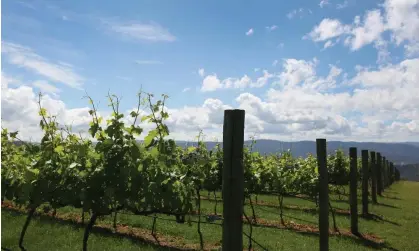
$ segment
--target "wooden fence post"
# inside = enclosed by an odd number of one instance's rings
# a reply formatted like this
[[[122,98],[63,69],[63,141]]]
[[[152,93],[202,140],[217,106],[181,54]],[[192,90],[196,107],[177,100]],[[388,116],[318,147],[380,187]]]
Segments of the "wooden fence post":
[[[388,161],[387,159],[387,187],[391,186],[390,185],[391,179],[390,162],[389,159]]]
[[[350,208],[351,228],[351,232],[354,234],[358,234],[358,222],[357,201],[357,148],[355,147],[350,147],[349,149],[350,161]]]
[[[372,199],[373,203],[377,203],[377,168],[376,157],[376,153],[373,151],[370,152],[371,161],[372,179],[372,185],[371,189]]]
[[[364,216],[367,216],[368,214],[368,185],[370,177],[369,178],[368,165],[368,150],[363,150],[361,151],[362,163],[362,211]]]
[[[386,187],[387,189],[387,161],[386,157],[383,156],[383,191]]]
[[[225,110],[224,115],[223,138],[223,159],[224,163],[223,170],[223,180],[222,184],[223,200],[223,221],[222,244],[222,250],[241,251],[243,250],[243,227],[242,223],[244,192],[244,171],[243,156],[244,134],[245,110]]]
[[[387,162],[386,157],[383,157],[383,184],[384,182],[383,187],[383,191],[387,188],[387,184],[386,184],[387,179],[386,175],[387,177],[387,172],[386,167],[387,169],[387,164],[386,164]]]
[[[394,172],[395,174],[394,170],[394,166],[393,162],[390,163],[391,177],[391,184],[393,184],[395,179],[394,176]]]
[[[399,181],[401,177],[400,176],[400,172],[396,166],[395,168],[395,180],[398,181]]]
[[[376,159],[377,165],[377,192],[379,196],[382,196],[383,185],[382,174],[382,158],[380,153],[377,153],[377,161]]]
[[[319,176],[319,221],[320,243],[320,251],[328,251],[329,249],[328,236],[329,238],[329,202],[328,179],[327,161],[326,144],[326,139],[316,139],[317,157],[318,168]]]

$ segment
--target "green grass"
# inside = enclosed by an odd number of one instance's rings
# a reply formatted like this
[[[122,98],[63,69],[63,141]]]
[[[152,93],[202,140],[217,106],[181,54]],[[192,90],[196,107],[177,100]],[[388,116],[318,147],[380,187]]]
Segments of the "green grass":
[[[36,250],[65,251],[81,250],[82,246],[83,228],[68,225],[64,225],[53,221],[43,219],[41,222],[38,218],[34,218],[29,227],[24,240],[24,245],[28,251]],[[136,243],[128,239],[114,237],[96,233],[90,234],[88,246],[89,250],[141,250],[145,251],[160,250],[149,245]],[[18,243],[21,228],[25,220],[25,216],[17,213],[2,210],[1,227],[1,246],[10,250],[19,250]]]
[[[378,197],[379,205],[370,205],[370,212],[381,217],[381,219],[359,219],[359,229],[361,233],[371,233],[385,240],[383,247],[398,250],[419,250],[419,182],[413,182],[401,181],[386,189],[382,197]],[[29,226],[25,240],[25,245],[28,250],[77,250],[81,248],[83,233],[83,228],[54,222],[36,217]],[[253,227],[253,238],[269,250],[318,250],[318,235],[309,233],[301,233],[291,230],[260,227]],[[94,232],[89,239],[89,250],[166,250],[153,245],[131,240],[127,238]],[[178,238],[179,245],[199,245],[199,239],[196,222],[191,225],[174,223],[174,217],[160,215],[158,216],[172,221],[157,219],[157,234]],[[14,250],[18,250],[17,245],[21,228],[25,220],[24,215],[2,210],[2,246]],[[329,240],[330,244],[330,250],[368,250],[373,249],[360,239],[346,236],[331,236]],[[316,211],[308,212],[298,209],[284,209],[284,220],[302,224],[317,225],[318,216]],[[149,217],[118,214],[118,224],[125,224],[150,231],[153,219]],[[201,228],[205,244],[212,247],[220,245],[221,237],[221,227],[217,225],[202,224]],[[276,207],[255,205],[257,218],[279,221],[279,209]],[[296,205],[302,207],[316,208],[314,203],[300,199],[286,197],[283,205]],[[340,229],[350,229],[349,215],[336,215],[337,224]],[[333,207],[348,210],[349,205],[344,195],[344,201],[336,201],[338,196],[331,196]],[[214,213],[214,201],[202,200],[202,213]],[[264,195],[258,195],[258,201],[278,203],[276,197]],[[67,207],[58,210],[58,214],[75,213],[79,214],[80,210]],[[109,216],[98,222],[112,224],[113,218]],[[222,214],[222,203],[218,202],[217,214]],[[247,215],[251,217],[251,209],[247,205],[246,210]],[[244,224],[244,231],[249,232],[249,226]],[[262,250],[258,246],[254,244],[255,250]],[[247,239],[244,235],[244,243],[247,247]],[[359,213],[362,207],[359,200]],[[330,218],[330,227],[333,222]],[[192,218],[197,221],[197,216]],[[201,194],[207,196],[206,192]],[[203,222],[207,221],[202,217]]]

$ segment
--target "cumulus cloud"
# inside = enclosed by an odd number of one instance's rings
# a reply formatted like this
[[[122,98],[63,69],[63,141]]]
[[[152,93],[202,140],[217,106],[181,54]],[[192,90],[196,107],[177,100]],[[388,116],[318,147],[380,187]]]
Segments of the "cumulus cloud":
[[[308,81],[314,77],[316,73],[315,68],[318,60],[314,58],[312,61],[299,60],[291,58],[283,60],[283,71],[279,75],[279,80],[274,84],[284,86],[294,86],[304,81]]]
[[[205,77],[202,83],[202,86],[201,91],[205,92],[210,91],[212,91],[223,88],[223,87],[220,80],[218,79],[217,75],[213,74],[215,75],[209,75]]]
[[[219,79],[216,74],[207,75],[203,80],[201,90],[203,92],[209,92],[214,91],[220,89],[243,89],[251,87],[252,88],[259,88],[264,86],[268,83],[269,79],[273,78],[275,76],[266,70],[263,70],[263,75],[254,81],[246,74],[241,78],[231,77],[226,78],[222,80]]]
[[[360,66],[355,69],[355,75],[349,78],[338,66],[329,64],[328,74],[320,75],[315,71],[320,62],[315,58],[307,61],[299,59],[287,59],[282,61],[282,72],[270,73],[265,70],[259,80],[253,81],[246,75],[238,79],[229,78],[221,80],[214,74],[205,77],[206,88],[231,88],[254,85],[260,81],[260,85],[267,86],[264,79],[273,78],[280,81],[280,85],[269,88],[266,92],[257,94],[246,91],[236,95],[232,102],[224,102],[218,98],[207,98],[200,104],[192,106],[172,107],[169,99],[166,109],[170,115],[167,121],[172,138],[179,139],[193,140],[199,130],[203,130],[209,140],[222,139],[223,110],[237,108],[246,110],[245,137],[257,134],[258,138],[288,140],[312,140],[319,136],[332,140],[349,140],[372,141],[390,140],[392,141],[419,140],[419,100],[416,95],[419,91],[419,59],[406,59],[401,62],[373,68]],[[10,84],[2,86],[2,123],[4,127],[22,131],[22,138],[39,137],[39,118],[37,114],[36,93],[31,84]],[[61,124],[73,124],[76,129],[86,131],[90,117],[88,113],[88,107],[70,108],[57,97],[45,95],[43,105],[52,113],[58,115]],[[141,124],[147,131],[153,125]],[[339,79],[343,76],[346,81],[343,85]],[[106,116],[107,111],[101,109],[100,113]],[[147,114],[147,111],[141,110],[141,114]],[[3,74],[8,79],[14,78]],[[129,122],[131,118],[125,118]]]
[[[22,139],[27,139],[40,140],[41,136],[41,131],[39,127],[40,118],[38,115],[38,97],[33,88],[27,85],[22,85],[15,88],[2,88],[2,94],[1,98],[2,126],[11,130],[17,130]],[[76,108],[72,109],[67,108],[64,102],[58,99],[52,97],[47,94],[43,96],[41,104],[51,114],[56,116],[60,124],[72,125],[76,129],[86,129],[89,121],[90,121],[90,116],[88,113],[89,107]]]
[[[350,38],[349,42],[352,50],[357,50],[364,46],[373,42],[380,39],[382,33],[385,29],[385,26],[383,22],[383,18],[380,10],[371,10],[365,15],[363,24],[358,25],[352,29]]]
[[[332,19],[326,18],[321,21],[318,25],[314,27],[312,31],[304,37],[305,39],[309,38],[316,42],[318,42],[328,40],[337,37],[350,31],[350,26],[344,25],[338,20],[336,19]]]
[[[378,51],[378,61],[383,62],[387,56],[386,51],[383,47],[383,33],[387,31],[391,34],[391,42],[398,46],[405,42],[404,48],[407,56],[417,55],[418,51],[417,45],[419,42],[419,0],[399,1],[401,0],[385,0],[383,5],[379,5],[380,9],[374,9],[366,11],[361,21],[361,16],[355,16],[352,24],[343,24],[337,19],[333,19],[325,18],[308,33],[303,38],[312,40],[315,42],[325,42],[324,48],[330,47],[332,38],[343,37],[342,41],[344,45],[349,47],[353,52],[369,44],[374,44]]]

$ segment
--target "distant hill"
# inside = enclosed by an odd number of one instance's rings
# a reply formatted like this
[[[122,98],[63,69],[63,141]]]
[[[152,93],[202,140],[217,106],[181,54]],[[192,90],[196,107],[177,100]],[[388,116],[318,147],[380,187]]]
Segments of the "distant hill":
[[[418,181],[419,183],[419,164],[409,164],[411,165],[407,165],[397,166],[400,172],[400,175],[401,179],[406,179],[412,181]]]
[[[406,142],[404,143],[408,144],[419,147],[419,142]]]
[[[414,164],[419,163],[419,142],[417,146],[411,143],[386,143],[364,142],[352,142],[328,141],[327,143],[328,153],[332,153],[338,149],[343,149],[348,155],[349,147],[357,147],[359,157],[361,154],[361,150],[367,150],[379,152],[390,160],[396,164]],[[316,156],[316,145],[315,141],[286,142],[274,140],[257,140],[254,149],[262,153],[272,153],[290,149],[293,155],[297,157],[301,156],[305,157],[310,153]],[[177,141],[177,144],[183,146],[187,144],[191,145],[194,143],[183,141]],[[216,144],[216,142],[206,142],[208,148],[213,148]],[[245,144],[250,144],[250,141],[245,141]]]

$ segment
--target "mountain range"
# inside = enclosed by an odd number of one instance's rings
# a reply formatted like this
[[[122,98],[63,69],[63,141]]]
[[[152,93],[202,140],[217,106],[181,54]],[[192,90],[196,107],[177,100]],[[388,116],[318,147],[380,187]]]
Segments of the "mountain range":
[[[356,147],[358,151],[358,156],[361,156],[361,150],[366,150],[379,152],[389,160],[393,162],[396,165],[415,164],[419,163],[419,142],[389,143],[367,142],[353,142],[331,141],[327,141],[327,152],[332,153],[338,149],[343,149],[347,155],[350,147]],[[254,150],[264,154],[274,153],[290,149],[291,153],[296,157],[306,157],[309,153],[316,155],[316,141],[306,141],[288,142],[273,140],[265,140],[257,140],[254,146]],[[187,145],[196,145],[196,142],[177,141],[177,144],[182,146]],[[207,147],[211,149],[218,143],[216,142],[206,142]],[[245,145],[250,145],[251,141],[245,141]]]
[[[404,179],[412,181],[418,181],[419,183],[419,164],[408,164],[410,165],[397,166],[395,167],[399,169],[401,179]]]

